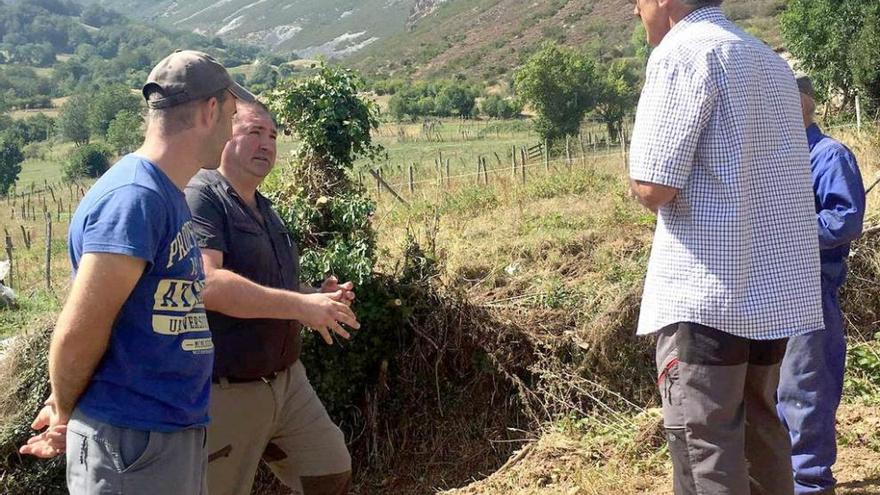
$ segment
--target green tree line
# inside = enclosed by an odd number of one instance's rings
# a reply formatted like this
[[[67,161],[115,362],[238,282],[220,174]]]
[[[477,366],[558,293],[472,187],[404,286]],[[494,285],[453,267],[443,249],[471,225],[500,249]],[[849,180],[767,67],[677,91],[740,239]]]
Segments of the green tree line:
[[[797,60],[798,65],[812,76],[817,90],[821,97],[842,96],[844,109],[850,109],[857,93],[861,97],[867,109],[880,112],[880,2],[859,0],[790,0],[787,8],[780,16],[781,31],[787,47]]]
[[[226,42],[216,37],[210,38],[192,33],[171,31],[138,23],[97,5],[83,7],[71,0],[32,0],[10,4],[0,1],[0,65],[0,103],[0,110],[48,107],[50,98],[68,95],[97,85],[122,84],[132,88],[139,88],[151,68],[161,57],[180,47],[202,50],[213,54],[229,68],[253,61],[261,52],[258,48]],[[35,68],[53,68],[50,76],[36,72]]]

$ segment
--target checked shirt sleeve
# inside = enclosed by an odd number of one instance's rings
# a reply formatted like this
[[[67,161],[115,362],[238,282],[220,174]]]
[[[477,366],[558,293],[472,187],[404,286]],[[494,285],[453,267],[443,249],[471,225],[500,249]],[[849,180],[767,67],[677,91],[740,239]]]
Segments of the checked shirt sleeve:
[[[687,183],[694,165],[696,152],[700,137],[710,119],[715,103],[714,85],[707,70],[698,71],[684,63],[662,60],[649,67],[645,85],[640,98],[633,135],[630,164],[630,177],[635,180],[683,189]]]

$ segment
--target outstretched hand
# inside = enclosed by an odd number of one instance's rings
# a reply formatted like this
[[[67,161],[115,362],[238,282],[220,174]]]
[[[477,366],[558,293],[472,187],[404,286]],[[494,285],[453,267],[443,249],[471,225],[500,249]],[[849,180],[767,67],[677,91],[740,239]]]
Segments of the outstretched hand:
[[[50,400],[41,410],[30,427],[37,431],[45,430],[27,440],[26,444],[20,447],[19,452],[25,455],[32,455],[41,458],[52,458],[65,453],[66,447],[67,418],[63,418],[59,415],[55,406]]]
[[[320,288],[320,293],[333,293],[337,291],[342,291],[343,295],[341,302],[345,303],[349,305],[355,300],[355,294],[353,290],[353,282],[349,281],[342,284],[338,284],[338,279],[334,276],[328,276],[322,284]]]
[[[340,325],[343,324],[357,330],[360,326],[354,313],[349,306],[351,301],[346,295],[346,290],[340,289],[333,292],[323,292],[305,295],[306,301],[303,318],[299,321],[305,325],[317,331],[328,345],[334,344],[331,332],[349,340],[350,334]]]

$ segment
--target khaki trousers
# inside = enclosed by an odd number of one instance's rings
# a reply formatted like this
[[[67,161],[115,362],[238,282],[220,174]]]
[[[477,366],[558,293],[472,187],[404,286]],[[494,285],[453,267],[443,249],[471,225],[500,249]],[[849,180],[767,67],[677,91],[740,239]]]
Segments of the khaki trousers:
[[[347,493],[351,469],[351,461],[342,432],[331,420],[308,380],[303,365],[299,361],[272,380],[237,383],[230,383],[224,380],[213,386],[210,409],[211,421],[208,428],[208,485],[210,495],[249,495],[260,461],[265,461],[277,477],[297,494],[311,495],[324,494],[334,495]]]

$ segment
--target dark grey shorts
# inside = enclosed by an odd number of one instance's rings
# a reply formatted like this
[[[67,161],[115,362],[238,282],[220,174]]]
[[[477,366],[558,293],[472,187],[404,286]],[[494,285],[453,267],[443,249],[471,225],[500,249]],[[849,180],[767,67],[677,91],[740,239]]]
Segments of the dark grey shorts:
[[[68,424],[67,443],[67,485],[71,495],[207,495],[206,474],[207,461],[205,427],[199,427],[171,433],[154,432],[115,427],[89,417],[77,409]]]

